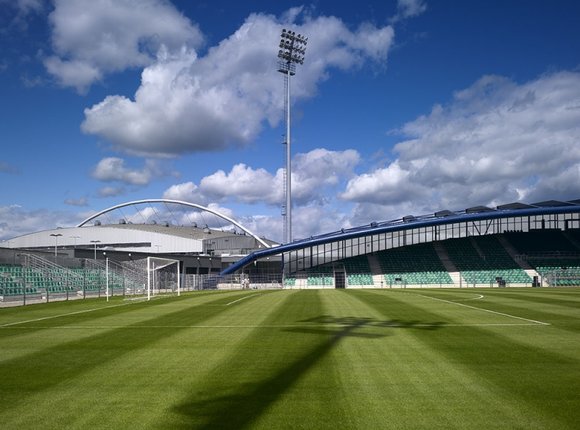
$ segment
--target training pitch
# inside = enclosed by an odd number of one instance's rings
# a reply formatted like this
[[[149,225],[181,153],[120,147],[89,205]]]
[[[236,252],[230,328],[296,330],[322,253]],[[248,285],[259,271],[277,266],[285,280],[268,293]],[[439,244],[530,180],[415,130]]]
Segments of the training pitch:
[[[199,292],[144,302],[99,299],[0,309],[0,429],[256,429],[578,429],[580,425],[580,288],[501,289],[338,290],[242,291]]]

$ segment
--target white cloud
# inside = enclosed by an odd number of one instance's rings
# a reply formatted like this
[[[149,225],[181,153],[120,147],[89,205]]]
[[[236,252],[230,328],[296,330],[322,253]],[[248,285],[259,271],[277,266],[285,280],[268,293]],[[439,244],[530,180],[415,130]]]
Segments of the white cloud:
[[[296,239],[306,238],[323,233],[335,231],[343,227],[347,228],[351,227],[347,214],[335,211],[326,206],[318,205],[309,205],[295,208],[293,212],[293,237]],[[240,217],[236,219],[244,226],[260,236],[282,243],[283,241],[283,218],[279,215],[275,216],[269,215],[254,215],[252,216]]]
[[[118,196],[123,195],[126,193],[126,189],[123,187],[113,187],[107,186],[99,189],[97,195],[102,198],[110,197],[114,197]]]
[[[271,205],[281,205],[284,198],[283,179],[283,170],[279,169],[273,174],[262,168],[255,169],[242,163],[236,165],[228,172],[220,170],[201,179],[199,186],[191,182],[174,185],[164,192],[164,197],[197,203],[211,201],[230,201],[250,204],[261,203]],[[293,161],[292,184],[293,200],[295,204],[300,205],[324,201],[329,190],[340,185],[353,174],[353,170],[360,160],[360,156],[356,150],[332,151],[320,148],[306,153],[300,153],[295,156]]]
[[[341,194],[341,197],[346,200],[362,201],[367,202],[383,202],[398,203],[410,199],[418,199],[422,198],[423,191],[422,187],[418,187],[413,181],[409,171],[402,169],[398,161],[395,161],[385,168],[378,169],[370,173],[361,174],[348,182],[345,192]]]
[[[60,226],[64,227],[73,226],[77,224],[84,219],[81,214],[43,209],[29,210],[18,205],[0,206],[0,241],[9,240],[12,238],[31,233],[53,228]],[[1,243],[0,246],[5,246]]]
[[[245,144],[257,136],[266,120],[274,126],[282,118],[283,93],[280,89],[281,75],[276,72],[277,43],[281,27],[289,25],[297,31],[308,35],[307,58],[293,86],[293,99],[298,100],[313,96],[320,81],[326,79],[330,68],[350,69],[370,60],[384,64],[395,35],[391,26],[377,28],[369,24],[363,24],[355,31],[349,30],[342,21],[333,17],[306,19],[302,25],[279,21],[271,15],[251,14],[234,34],[210,49],[205,57],[199,58],[193,49],[169,50],[161,49],[155,62],[144,69],[141,84],[133,99],[120,95],[109,96],[99,103],[85,110],[85,119],[82,126],[84,132],[105,137],[118,150],[140,155],[167,156],[203,150],[219,150],[233,144]]]
[[[168,2],[161,0],[142,0],[138,2],[130,0],[54,0],[55,8],[48,18],[52,29],[52,41],[54,55],[46,59],[45,66],[61,85],[74,87],[80,92],[84,92],[96,81],[102,79],[105,74],[135,67],[143,67],[152,63],[159,48],[163,46],[172,51],[179,50],[183,46],[197,47],[204,40],[198,28],[182,15]],[[32,5],[39,2],[27,1]]]
[[[65,199],[64,203],[71,206],[75,206],[84,207],[88,206],[88,200],[85,196],[77,199],[68,198],[70,199]]]
[[[89,61],[80,60],[76,59],[72,60],[64,61],[60,58],[56,57],[49,57],[44,62],[45,67],[50,74],[57,76],[62,85],[75,87],[80,93],[86,92],[87,87],[94,81],[102,79],[102,70]]]
[[[46,7],[45,0],[0,0],[0,7],[2,10],[3,25],[0,29],[0,34],[3,34],[10,29],[15,28],[21,31],[27,31],[29,27],[29,20],[31,16],[42,14]]]
[[[254,203],[259,202],[275,204],[281,201],[282,176],[280,171],[274,176],[264,169],[254,169],[244,164],[238,164],[233,167],[229,173],[220,170],[211,175],[204,177],[200,182],[200,188],[204,194],[219,200],[228,197],[244,203]]]
[[[397,13],[392,19],[393,22],[399,21],[403,19],[410,18],[421,14],[427,10],[427,6],[424,0],[398,0],[397,5]]]
[[[95,179],[106,182],[113,181],[117,181],[132,185],[143,186],[149,184],[153,178],[168,175],[159,165],[155,160],[146,160],[145,164],[142,169],[133,169],[126,167],[124,159],[115,157],[108,157],[101,160],[93,170],[92,175]]]
[[[497,204],[520,200],[531,202],[556,198],[569,199],[578,197],[577,184],[580,177],[580,108],[580,73],[562,72],[546,75],[520,85],[506,78],[486,75],[470,87],[455,94],[452,102],[447,106],[435,106],[431,113],[406,124],[400,131],[409,138],[395,146],[394,152],[399,156],[383,168],[357,176],[349,181],[342,198],[359,203],[359,213],[372,213],[374,208],[383,208],[403,214],[404,210],[417,214],[444,208],[462,209],[479,204]]]
[[[360,161],[360,156],[356,150],[335,151],[319,148],[306,153],[298,153],[293,160],[293,190],[295,237],[307,237],[337,228],[350,226],[346,216],[333,208],[330,201],[335,190],[344,185],[345,181],[353,175],[353,170]],[[199,186],[192,182],[173,185],[164,192],[163,198],[186,201],[208,206],[208,202],[219,202],[223,204],[241,203],[255,205],[254,208],[260,208],[260,204],[272,207],[281,206],[284,196],[282,168],[273,174],[264,169],[255,169],[244,164],[237,164],[228,172],[220,170],[201,179]],[[250,216],[234,217],[232,211],[220,207],[218,211],[235,218],[249,229],[273,240],[282,241],[282,218],[277,208],[275,216],[260,214]],[[210,208],[217,203],[209,203]]]
[[[184,183],[178,184],[173,185],[164,192],[163,197],[165,199],[178,200],[203,205],[207,205],[207,200],[197,185],[192,182],[188,182]]]

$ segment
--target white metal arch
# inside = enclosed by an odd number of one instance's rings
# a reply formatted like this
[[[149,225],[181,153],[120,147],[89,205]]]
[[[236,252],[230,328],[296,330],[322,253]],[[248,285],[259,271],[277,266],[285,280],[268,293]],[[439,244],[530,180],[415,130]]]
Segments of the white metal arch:
[[[81,227],[92,220],[108,212],[111,212],[117,209],[138,204],[155,203],[167,203],[183,205],[203,210],[211,213],[231,223],[251,236],[266,248],[270,247],[265,241],[233,219],[219,212],[203,206],[193,203],[178,200],[164,199],[144,199],[123,203],[103,210],[91,216],[76,226]]]

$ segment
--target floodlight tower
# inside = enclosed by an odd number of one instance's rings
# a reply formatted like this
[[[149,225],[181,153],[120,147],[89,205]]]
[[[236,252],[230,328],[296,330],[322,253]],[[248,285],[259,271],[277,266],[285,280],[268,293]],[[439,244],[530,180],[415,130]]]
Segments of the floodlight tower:
[[[291,133],[290,129],[291,125],[290,106],[290,77],[296,74],[296,64],[303,64],[308,38],[289,30],[283,29],[281,35],[278,54],[279,62],[279,67],[278,71],[284,74],[285,94],[285,113],[286,131],[285,142],[283,142],[286,146],[286,164],[284,180],[285,184],[285,204],[282,212],[284,219],[284,241],[289,244],[292,240],[292,210],[291,187]]]

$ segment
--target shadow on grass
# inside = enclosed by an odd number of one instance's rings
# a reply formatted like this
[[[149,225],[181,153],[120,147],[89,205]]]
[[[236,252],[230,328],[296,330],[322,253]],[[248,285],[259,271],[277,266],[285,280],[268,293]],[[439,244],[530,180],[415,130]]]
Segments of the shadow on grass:
[[[95,368],[144,348],[160,340],[173,336],[191,325],[196,325],[229,309],[224,306],[208,307],[202,302],[199,307],[193,305],[189,307],[130,325],[105,331],[96,335],[65,343],[58,343],[58,339],[52,339],[53,346],[39,350],[33,353],[0,363],[0,413],[16,406],[30,395],[35,395],[91,371]],[[151,312],[155,312],[155,306],[164,302],[160,301],[149,304]],[[91,318],[81,319],[78,314],[75,322],[85,322]],[[223,301],[221,295],[215,301]]]
[[[490,330],[472,326],[446,330],[435,336],[420,331],[412,332],[413,336],[431,349],[443,355],[449,363],[459,364],[461,369],[468,370],[474,380],[481,381],[482,386],[490,384],[497,388],[497,392],[509,398],[516,399],[519,404],[526,405],[546,421],[537,424],[540,429],[546,423],[559,423],[549,428],[578,428],[580,417],[578,410],[578,387],[580,383],[580,356],[575,359],[552,350],[550,346],[556,336],[560,337],[562,345],[575,344],[576,338],[565,331],[550,332],[552,339],[545,343],[546,330],[552,329],[543,325],[534,327],[540,334],[536,340],[530,333],[531,326],[525,327],[526,339],[520,334],[520,342],[517,335],[519,328],[515,326],[505,333],[499,329]],[[402,295],[395,296],[391,294],[387,297],[373,292],[359,291],[350,294],[384,315],[396,313],[407,315],[420,315],[426,318],[440,318],[436,312],[429,312],[428,308],[415,306],[404,300]],[[515,314],[523,309],[504,306],[497,304],[493,310]],[[450,318],[450,322],[461,323],[461,314],[455,314],[458,319]]]
[[[0,339],[37,332],[57,325],[61,327],[72,325],[80,322],[84,323],[112,316],[117,316],[141,310],[148,307],[161,305],[168,302],[191,300],[192,295],[177,297],[167,297],[157,298],[154,302],[124,300],[120,298],[114,298],[109,302],[105,302],[105,299],[90,299],[74,301],[64,301],[33,305],[0,311],[5,315],[9,312],[19,317],[13,321],[7,321],[0,324]],[[209,294],[216,294],[216,292],[200,292],[195,296],[199,297]]]
[[[239,429],[250,428],[264,413],[269,407],[275,403],[296,384],[298,380],[319,363],[345,338],[379,339],[390,335],[389,331],[381,330],[378,334],[376,328],[410,328],[432,330],[440,328],[440,323],[427,324],[416,321],[389,320],[385,321],[362,317],[334,317],[327,314],[299,321],[303,326],[283,329],[281,332],[311,335],[308,349],[293,360],[289,357],[290,362],[284,361],[282,366],[272,372],[271,376],[249,383],[236,382],[234,374],[222,388],[209,387],[173,409],[185,420],[179,425],[172,425],[172,428],[189,429]],[[261,363],[261,370],[269,366],[260,351],[254,351],[251,361]],[[233,357],[230,362],[247,362],[249,358]],[[368,328],[373,328],[372,332],[364,332]],[[284,343],[289,344],[292,339],[287,339]],[[223,379],[223,373],[215,377]],[[295,348],[299,348],[299,341]]]

